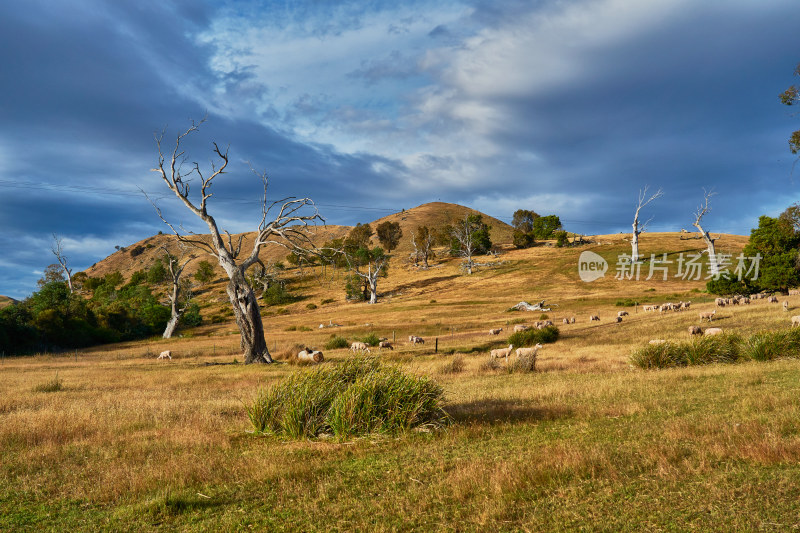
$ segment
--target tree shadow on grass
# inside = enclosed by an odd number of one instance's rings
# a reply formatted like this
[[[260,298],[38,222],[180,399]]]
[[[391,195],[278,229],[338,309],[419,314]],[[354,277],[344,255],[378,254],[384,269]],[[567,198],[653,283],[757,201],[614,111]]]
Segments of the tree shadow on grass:
[[[456,423],[474,423],[491,424],[520,423],[536,421],[551,421],[570,417],[574,414],[571,409],[560,407],[534,406],[517,400],[502,400],[488,399],[479,401],[465,402],[448,405],[445,409]]]

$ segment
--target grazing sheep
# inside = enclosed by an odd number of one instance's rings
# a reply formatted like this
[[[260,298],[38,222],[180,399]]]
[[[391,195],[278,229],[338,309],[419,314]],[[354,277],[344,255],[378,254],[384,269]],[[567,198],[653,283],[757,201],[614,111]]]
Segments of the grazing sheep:
[[[724,298],[716,298],[715,300],[715,304],[720,307],[724,307],[726,304],[726,299]]]
[[[420,344],[424,344],[425,340],[422,338],[418,336],[413,335],[409,337],[409,341],[410,341],[412,345]]]
[[[699,313],[700,318],[702,323],[702,319],[706,319],[710,322],[711,322],[716,312],[716,308],[714,311],[710,312],[703,312]]]
[[[595,315],[590,315],[590,319],[589,317],[590,322],[593,321],[600,321],[600,320],[599,316]]]
[[[518,324],[514,326],[514,332],[521,332],[530,329],[530,326],[522,324]]]
[[[366,344],[362,342],[356,341],[351,344],[351,349],[354,353],[358,352],[367,353],[371,353],[370,349],[369,348]]]
[[[536,322],[536,328],[539,329],[543,329],[549,326],[553,326],[554,325],[552,321],[550,320],[544,320],[546,321]]]
[[[166,359],[172,359],[170,350],[166,350],[166,351],[161,352],[157,359],[159,360]]]
[[[617,323],[621,323],[623,320],[621,316],[617,316],[616,318],[615,316],[615,322]]]
[[[788,294],[791,295],[800,295],[800,289],[789,289]]]
[[[715,327],[713,328],[707,328],[704,333],[704,335],[709,336],[718,335],[723,333],[723,329],[721,328]]]
[[[499,335],[503,330],[503,328],[496,328],[494,329],[490,329],[489,332],[490,335]]]
[[[653,339],[649,341],[650,346],[651,345],[659,345],[664,344],[668,341],[661,339]]]
[[[800,315],[796,315],[791,317],[791,321],[792,327],[795,327],[796,325],[800,325]]]
[[[691,301],[687,301],[689,302],[682,302],[681,304],[681,308],[684,309],[689,309],[691,304]]]
[[[379,344],[379,348],[387,348],[391,350],[393,350],[393,345],[387,340],[383,341],[380,341]]]
[[[563,318],[562,322],[566,325],[570,324],[570,322],[569,318]]]
[[[571,324],[575,324],[576,323],[576,319],[575,317],[571,317]]]
[[[651,312],[655,310],[656,308],[656,306],[652,305],[643,305],[642,309],[646,312]]]
[[[788,312],[789,310],[789,306],[788,301],[784,301],[782,304],[783,310]]]
[[[323,352],[306,347],[301,351],[297,353],[297,359],[300,361],[315,363],[320,363],[324,361]]]
[[[690,335],[701,335],[703,332],[700,326],[689,326],[688,331]]]
[[[768,303],[778,303],[778,299],[777,297],[773,295],[768,297],[767,300]]]
[[[507,362],[508,357],[514,346],[510,344],[507,348],[497,349],[491,350],[490,354],[490,358],[493,360],[504,356]]]
[[[627,316],[630,314],[626,311],[620,311],[617,313],[617,317],[620,317]]]

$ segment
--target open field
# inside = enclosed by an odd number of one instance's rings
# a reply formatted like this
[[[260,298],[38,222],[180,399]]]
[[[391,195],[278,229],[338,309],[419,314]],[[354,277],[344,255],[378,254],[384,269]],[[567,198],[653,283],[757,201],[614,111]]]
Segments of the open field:
[[[378,305],[344,303],[341,282],[298,272],[292,288],[305,296],[282,310],[264,309],[267,339],[276,352],[298,343],[320,348],[333,333],[351,339],[372,332],[398,340],[397,349],[380,355],[412,372],[430,374],[444,386],[453,424],[445,431],[354,440],[285,441],[252,435],[244,406],[264,386],[301,369],[294,365],[204,365],[238,359],[238,336],[231,322],[201,326],[182,338],[135,342],[60,354],[0,360],[0,530],[234,530],[251,528],[274,531],[486,531],[598,530],[613,531],[759,530],[786,531],[800,529],[800,361],[794,360],[644,371],[629,366],[629,353],[652,338],[687,340],[687,326],[699,323],[698,313],[715,307],[702,282],[674,279],[674,264],[668,280],[614,281],[613,257],[628,250],[621,236],[604,236],[593,246],[564,249],[538,247],[480,260],[497,263],[467,278],[450,259],[424,272],[396,261],[379,287],[383,295]],[[520,300],[558,304],[547,314],[561,328],[560,340],[541,349],[537,373],[515,374],[482,368],[489,349],[503,345],[514,323],[538,321],[540,314],[506,311]],[[713,325],[744,334],[789,327],[789,315],[800,314],[800,296],[790,296],[790,313],[764,301],[719,310]],[[577,278],[577,257],[583,249],[593,249],[612,263],[605,278],[587,285]],[[643,235],[643,253],[698,251],[702,244],[672,234]],[[629,299],[642,303],[693,301],[691,311],[658,315],[624,303]],[[206,314],[222,313],[218,284],[205,288]],[[721,236],[717,248],[737,253],[747,240],[743,237]],[[455,357],[463,357],[464,371],[449,375],[441,371]],[[342,349],[324,352],[329,365],[353,355]],[[426,345],[413,347],[404,341],[410,333],[426,337]],[[610,320],[621,309],[631,313],[620,325]],[[173,361],[154,360],[163,349],[173,350]],[[576,325],[559,324],[564,316],[577,316]],[[505,327],[499,338],[487,334],[491,327]],[[588,314],[599,314],[601,323],[589,323]]]

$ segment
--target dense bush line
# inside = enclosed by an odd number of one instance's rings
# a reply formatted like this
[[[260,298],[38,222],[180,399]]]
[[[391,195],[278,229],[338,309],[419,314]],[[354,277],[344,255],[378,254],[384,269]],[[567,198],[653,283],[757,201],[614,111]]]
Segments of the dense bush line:
[[[249,418],[257,432],[293,438],[313,438],[327,433],[343,438],[372,433],[392,434],[421,426],[441,426],[447,423],[448,417],[441,407],[443,388],[429,378],[408,375],[395,367],[385,365],[376,359],[359,357],[348,360],[340,364],[296,373],[270,388],[260,390],[257,398],[247,408]]]
[[[631,364],[645,369],[677,367],[717,363],[732,363],[751,360],[760,361],[768,361],[781,357],[800,358],[800,329],[756,333],[746,338],[736,335],[722,335],[710,337],[700,337],[682,342],[667,342],[660,344],[644,346],[634,351],[630,358]]]
[[[559,337],[560,331],[556,326],[548,326],[542,329],[530,329],[523,331],[514,333],[509,336],[508,343],[516,347],[526,347],[541,343],[542,344],[552,343],[556,342]]]

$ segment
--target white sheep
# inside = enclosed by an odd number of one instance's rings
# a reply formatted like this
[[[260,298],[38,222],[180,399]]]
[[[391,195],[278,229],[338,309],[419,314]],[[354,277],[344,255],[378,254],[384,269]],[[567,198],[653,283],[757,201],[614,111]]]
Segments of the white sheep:
[[[767,300],[768,303],[778,303],[778,299],[777,297],[773,295],[768,297]]]
[[[800,315],[796,315],[791,317],[791,321],[792,327],[795,327],[796,325],[800,325]]]
[[[509,354],[510,354],[514,346],[510,344],[507,348],[504,348],[491,350],[490,355],[491,359],[496,359],[501,357],[505,357],[507,363]]]
[[[699,335],[703,333],[703,332],[700,326],[689,326],[688,331],[690,335]]]
[[[630,314],[626,311],[620,311],[617,313],[617,317],[620,317],[627,316]]]
[[[384,340],[379,342],[379,347],[382,348],[387,348],[391,350],[393,350],[393,346],[388,340]]]
[[[704,333],[704,335],[709,336],[718,335],[723,333],[723,329],[721,328],[715,327],[713,328],[707,328]]]
[[[413,335],[409,337],[410,342],[414,345],[419,344],[424,344],[425,340],[422,338],[418,336]]]
[[[782,304],[783,310],[788,312],[789,310],[789,306],[788,301],[784,301]]]
[[[490,329],[489,331],[490,335],[499,335],[503,330],[503,328],[496,328],[494,329]]]
[[[167,359],[171,360],[172,359],[170,350],[165,350],[158,356],[157,360]]]
[[[521,332],[530,329],[530,326],[522,324],[518,324],[514,326],[514,332]]]
[[[590,315],[590,316],[589,320],[592,321],[600,321],[600,320],[599,316],[595,315]]]
[[[570,324],[570,322],[569,318],[563,318],[562,322],[566,325]]]
[[[713,309],[715,310],[711,312],[703,312],[699,313],[700,320],[707,319],[710,323],[715,316],[716,310],[717,309]]]
[[[661,339],[653,339],[649,341],[650,346],[651,345],[659,345],[664,344],[668,341]]]
[[[370,349],[369,348],[364,342],[356,341],[351,344],[351,349],[354,353],[358,352],[367,353],[371,353]]]

